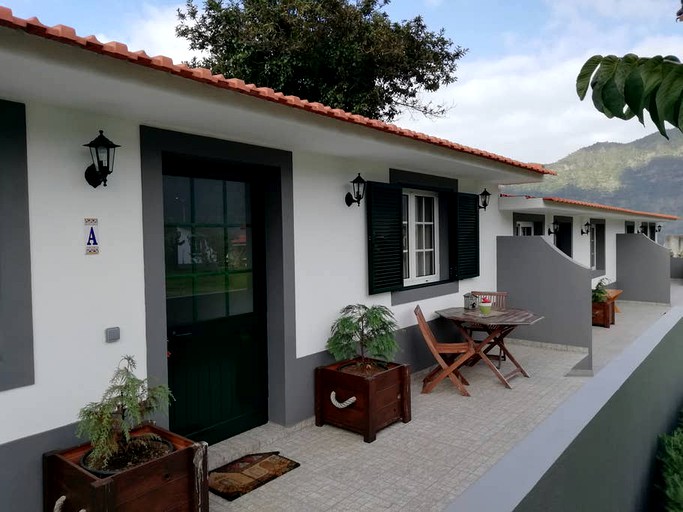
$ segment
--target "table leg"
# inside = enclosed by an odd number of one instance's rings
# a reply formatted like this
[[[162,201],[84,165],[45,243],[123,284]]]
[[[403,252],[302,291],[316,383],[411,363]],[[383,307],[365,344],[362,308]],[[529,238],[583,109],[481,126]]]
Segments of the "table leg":
[[[484,362],[494,373],[503,385],[511,390],[511,386],[504,376],[496,367],[487,356],[484,350],[488,344],[494,341],[504,330],[503,328],[495,328],[489,336],[479,343],[475,351],[475,355],[480,357]],[[476,343],[469,335],[464,327],[459,322],[454,322],[467,341],[471,341]]]

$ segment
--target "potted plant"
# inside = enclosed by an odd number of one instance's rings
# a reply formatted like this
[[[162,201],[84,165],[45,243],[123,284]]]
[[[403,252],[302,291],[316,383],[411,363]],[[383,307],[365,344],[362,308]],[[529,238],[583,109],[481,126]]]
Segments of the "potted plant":
[[[369,306],[358,304],[345,306],[341,311],[341,315],[332,325],[330,337],[327,342],[327,349],[338,362],[315,369],[315,405],[316,425],[331,424],[363,435],[365,443],[375,441],[377,431],[399,420],[407,423],[411,420],[410,391],[410,373],[408,365],[390,362],[398,348],[394,335],[397,326],[392,313],[388,308],[379,305]]]
[[[606,286],[608,282],[607,278],[602,278],[592,290],[592,325],[604,326],[609,328],[612,316],[611,305],[613,303],[608,302],[609,295]]]
[[[479,304],[479,308],[482,314],[482,315],[486,315],[490,314],[492,306],[492,303],[490,298],[486,297],[483,297]]]
[[[124,356],[116,369],[108,387],[99,402],[90,403],[80,410],[77,434],[90,441],[80,446],[45,454],[43,462],[44,481],[44,511],[52,511],[56,503],[62,502],[62,510],[103,510],[134,511],[146,509],[169,510],[208,511],[206,443],[197,443],[161,428],[148,421],[155,412],[165,410],[172,395],[166,386],[149,386],[147,380],[138,378],[134,372],[136,364],[132,356]]]

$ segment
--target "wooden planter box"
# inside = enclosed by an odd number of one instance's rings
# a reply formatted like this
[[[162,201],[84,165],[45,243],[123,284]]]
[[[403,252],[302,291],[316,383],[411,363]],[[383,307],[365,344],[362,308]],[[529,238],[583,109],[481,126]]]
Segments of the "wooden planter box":
[[[152,424],[135,429],[132,434],[152,432],[173,443],[175,451],[165,456],[105,478],[97,477],[80,466],[79,460],[92,447],[89,443],[65,450],[47,453],[43,457],[43,506],[45,512],[52,512],[56,502],[61,496],[66,496],[61,512],[77,512],[84,509],[88,512],[137,512],[141,511],[209,512],[207,474],[207,443],[197,443]]]
[[[364,435],[364,442],[371,442],[375,440],[377,431],[399,420],[407,424],[411,419],[410,373],[409,366],[395,363],[385,363],[388,368],[368,377],[341,372],[340,368],[358,361],[358,358],[353,360],[338,362],[331,365],[315,368],[315,413],[317,426],[329,424]],[[335,393],[337,402],[344,402],[352,397],[356,398],[355,402],[343,408],[339,408],[332,403],[331,392]]]
[[[595,302],[592,303],[592,325],[608,328],[613,324],[615,324],[616,300],[621,294],[622,290],[609,289],[606,302],[597,303]]]

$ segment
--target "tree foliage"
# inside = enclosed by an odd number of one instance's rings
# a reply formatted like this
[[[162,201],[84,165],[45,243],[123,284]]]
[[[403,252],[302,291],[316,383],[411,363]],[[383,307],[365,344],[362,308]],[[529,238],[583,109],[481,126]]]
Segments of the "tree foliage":
[[[468,51],[455,45],[446,37],[443,28],[438,32],[429,31],[420,16],[399,23],[391,21],[386,13],[381,10],[391,0],[207,0],[201,9],[191,0],[187,0],[185,9],[179,9],[176,33],[190,42],[190,49],[201,51],[206,57],[192,60],[189,65],[206,67],[227,77],[239,78],[247,82],[372,118],[393,120],[403,108],[418,111],[428,116],[442,116],[448,109],[444,106],[422,101],[419,96],[422,91],[432,92],[455,81],[456,62]]]
[[[379,305],[368,306],[361,304],[357,304],[344,307],[339,318],[335,321],[331,329],[331,335],[327,342],[326,348],[338,361],[360,356],[363,361],[368,356],[388,360],[392,359],[399,347],[394,337],[394,332],[398,327],[391,312],[387,307]]]
[[[595,108],[609,118],[615,117],[626,120],[636,117],[644,124],[644,111],[648,111],[651,119],[662,135],[668,139],[664,122],[666,121],[683,132],[683,66],[676,56],[639,57],[633,54],[628,54],[622,57],[595,55],[586,61],[577,77],[576,88],[579,99],[584,100],[590,86],[592,90],[592,100]]]
[[[125,445],[131,441],[130,431],[154,413],[166,408],[172,395],[167,387],[162,385],[149,387],[146,379],[139,379],[134,373],[136,362],[132,356],[126,355],[121,360],[110,381],[110,385],[105,391],[100,401],[89,403],[79,411],[79,423],[77,429],[77,435],[88,438],[94,449],[89,459],[94,467],[104,467],[111,456],[125,449]]]

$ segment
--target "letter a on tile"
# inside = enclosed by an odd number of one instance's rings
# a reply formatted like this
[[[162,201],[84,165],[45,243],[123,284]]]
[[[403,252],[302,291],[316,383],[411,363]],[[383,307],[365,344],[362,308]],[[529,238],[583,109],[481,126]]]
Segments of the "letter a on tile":
[[[99,254],[99,242],[98,219],[94,218],[86,218],[84,220],[85,234],[86,238],[85,251],[86,255],[94,255]]]
[[[97,246],[98,244],[94,229],[95,228],[91,226],[86,246],[87,245],[90,246]]]

